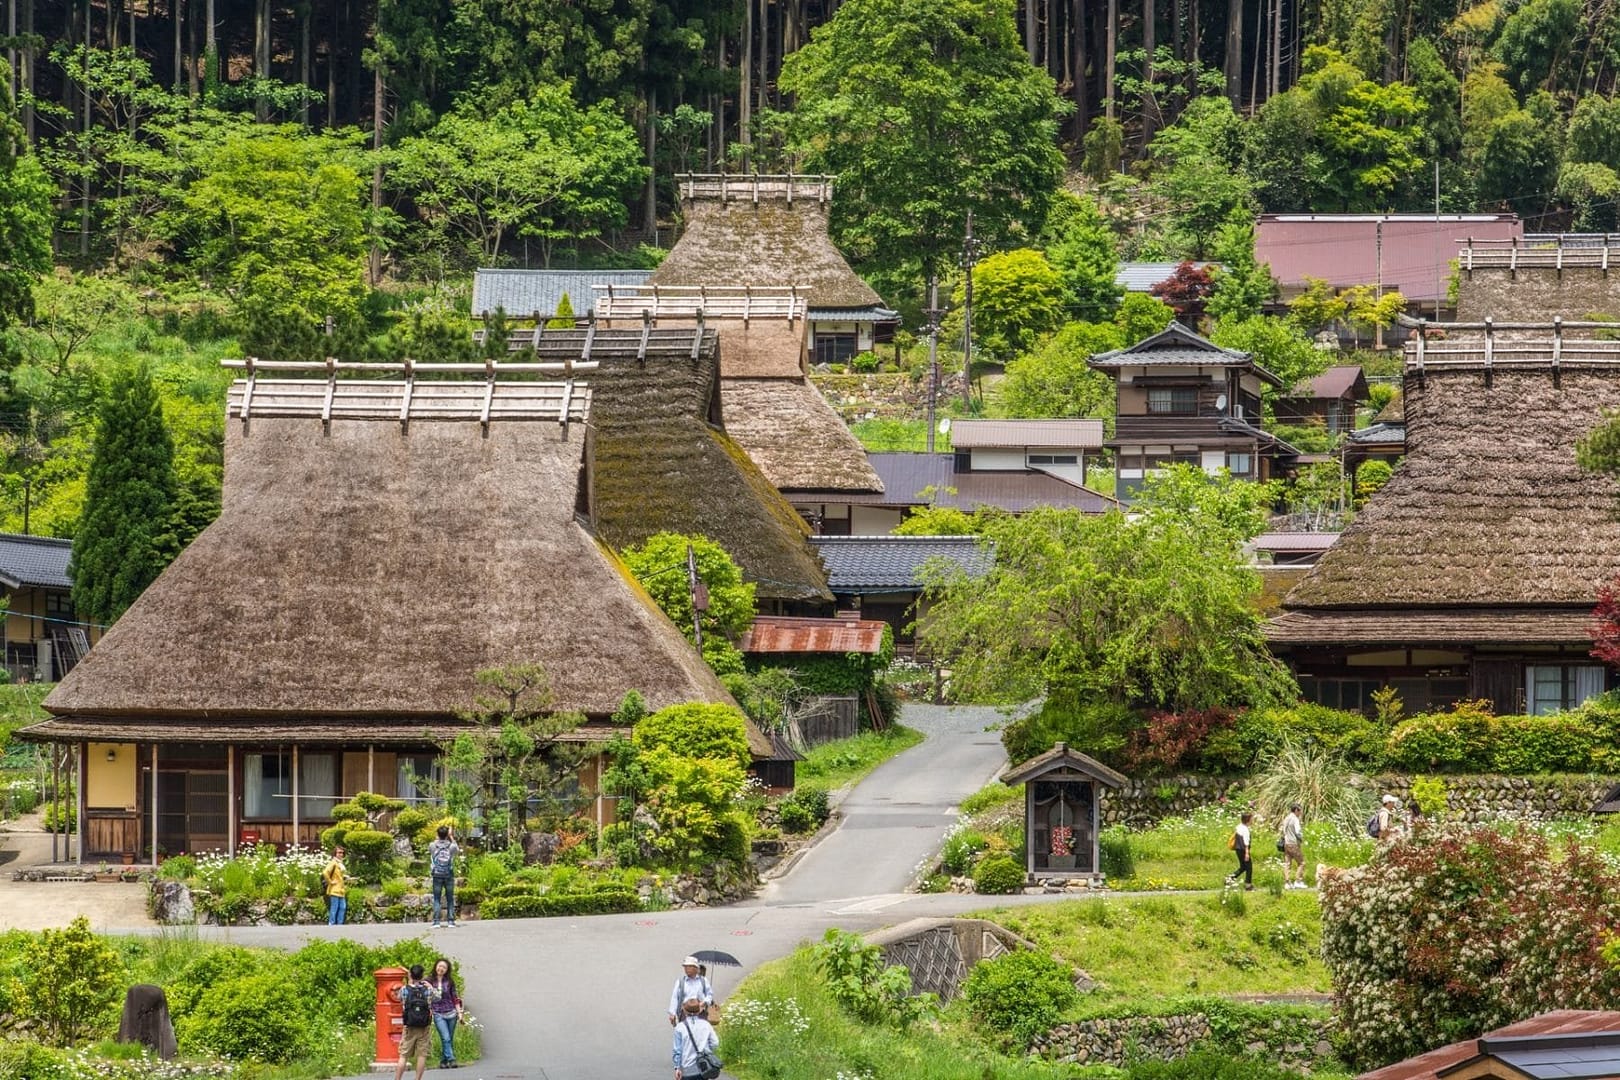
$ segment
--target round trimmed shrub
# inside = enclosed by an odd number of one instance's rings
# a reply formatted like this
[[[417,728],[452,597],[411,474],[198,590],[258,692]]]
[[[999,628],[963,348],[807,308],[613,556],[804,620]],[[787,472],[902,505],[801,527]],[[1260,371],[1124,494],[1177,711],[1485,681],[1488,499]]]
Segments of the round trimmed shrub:
[[[1002,895],[1019,892],[1025,884],[1026,876],[1025,869],[1009,856],[993,855],[982,860],[975,869],[973,875],[975,889],[978,893]]]
[[[1020,949],[976,964],[963,983],[963,995],[977,1019],[986,1027],[1011,1039],[1021,1048],[1026,1047],[1036,1035],[1052,1027],[1077,998],[1072,972],[1047,953]]]
[[[666,707],[641,720],[634,729],[633,740],[639,750],[645,751],[662,746],[683,757],[734,761],[745,772],[752,762],[744,715],[733,706],[694,703]]]
[[[308,1056],[314,1049],[307,1014],[308,1000],[299,987],[290,984],[283,974],[265,972],[222,982],[205,989],[192,1013],[179,1024],[178,1040],[186,1048],[205,1048],[224,1057],[282,1065]]]
[[[394,815],[392,826],[396,835],[413,839],[420,831],[428,826],[431,820],[430,815],[424,810],[412,807],[400,811]]]

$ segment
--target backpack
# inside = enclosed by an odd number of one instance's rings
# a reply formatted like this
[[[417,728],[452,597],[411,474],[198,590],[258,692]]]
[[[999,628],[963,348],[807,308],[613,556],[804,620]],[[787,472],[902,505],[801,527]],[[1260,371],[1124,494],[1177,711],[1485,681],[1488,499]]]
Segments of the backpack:
[[[1228,845],[1229,850],[1236,850],[1238,838],[1235,831],[1229,836]]]
[[[695,1066],[698,1070],[699,1076],[707,1080],[715,1080],[721,1075],[723,1064],[713,1051],[702,1047],[698,1047],[689,1022],[682,1021],[689,1039],[696,1050]]]
[[[431,1026],[432,1022],[428,993],[423,987],[416,985],[407,985],[403,1000],[403,1025],[408,1028],[426,1028]]]
[[[453,850],[451,845],[447,842],[434,849],[431,859],[431,870],[434,877],[453,877]]]
[[[1375,839],[1379,838],[1381,834],[1381,830],[1379,822],[1380,812],[1375,812],[1368,820],[1366,826],[1366,832],[1370,837]]]

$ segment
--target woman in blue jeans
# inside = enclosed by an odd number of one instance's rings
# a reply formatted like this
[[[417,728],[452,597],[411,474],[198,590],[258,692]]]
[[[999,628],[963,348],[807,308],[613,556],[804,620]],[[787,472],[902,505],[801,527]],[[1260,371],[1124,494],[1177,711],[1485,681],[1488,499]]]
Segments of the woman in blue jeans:
[[[463,1008],[452,972],[450,960],[441,957],[434,964],[428,983],[439,994],[431,1003],[433,1021],[441,1042],[441,1068],[459,1067],[455,1057],[453,1043],[455,1029],[463,1014]]]

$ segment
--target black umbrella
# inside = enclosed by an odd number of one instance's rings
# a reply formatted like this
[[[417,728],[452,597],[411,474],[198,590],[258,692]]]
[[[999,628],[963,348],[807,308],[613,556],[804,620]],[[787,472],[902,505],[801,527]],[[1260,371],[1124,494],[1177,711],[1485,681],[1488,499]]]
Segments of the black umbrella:
[[[700,964],[742,967],[742,962],[732,955],[723,951],[713,950],[701,950],[691,954]]]

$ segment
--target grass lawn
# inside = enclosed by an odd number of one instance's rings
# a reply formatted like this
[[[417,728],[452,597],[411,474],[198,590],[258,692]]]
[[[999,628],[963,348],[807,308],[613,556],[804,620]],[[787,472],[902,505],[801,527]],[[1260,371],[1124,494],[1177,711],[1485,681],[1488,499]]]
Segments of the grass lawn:
[[[1236,860],[1227,844],[1237,822],[1235,812],[1212,806],[1185,816],[1165,819],[1150,830],[1128,830],[1117,826],[1104,832],[1104,845],[1123,845],[1129,853],[1128,872],[1121,873],[1116,865],[1109,884],[1122,891],[1219,888],[1226,876],[1235,870]],[[1374,841],[1367,836],[1350,833],[1329,823],[1307,822],[1305,832],[1304,850],[1307,880],[1314,883],[1317,865],[1344,867],[1363,865],[1373,853]],[[1276,849],[1276,825],[1257,823],[1253,827],[1256,890],[1283,882],[1282,856]]]
[[[897,724],[892,724],[883,732],[862,732],[854,736],[821,744],[808,751],[805,761],[798,763],[796,770],[796,785],[822,788],[832,790],[859,781],[879,765],[900,752],[923,741],[923,733]]]
[[[1214,894],[1102,898],[1015,908],[992,908],[975,914],[1004,926],[1089,975],[1101,985],[1082,999],[1081,1016],[1134,999],[1196,995],[1280,995],[1325,993],[1331,990],[1328,973],[1320,958],[1320,915],[1316,894],[1309,892],[1272,893],[1258,889],[1251,893]]]

